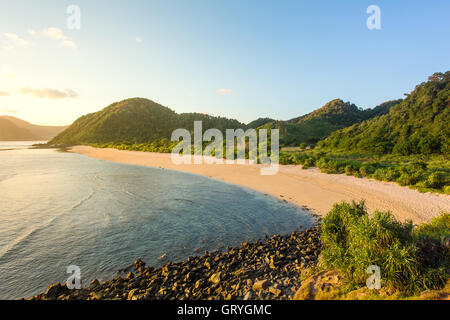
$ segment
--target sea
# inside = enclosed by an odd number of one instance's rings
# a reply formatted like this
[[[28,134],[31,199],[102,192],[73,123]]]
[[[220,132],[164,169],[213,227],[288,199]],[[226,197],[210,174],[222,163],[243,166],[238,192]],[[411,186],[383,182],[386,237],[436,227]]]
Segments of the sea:
[[[151,266],[159,267],[168,261],[177,262],[208,251],[220,250],[276,234],[286,234],[299,229],[304,229],[314,224],[314,218],[297,206],[247,188],[226,183],[202,176],[169,170],[108,162],[54,149],[35,149],[29,147],[37,142],[0,142],[0,299],[13,299],[28,298],[43,291],[52,283],[66,281],[71,274],[68,266],[75,266],[80,269],[83,285],[87,287],[92,279],[106,280],[116,275],[118,270],[128,266],[138,257]]]

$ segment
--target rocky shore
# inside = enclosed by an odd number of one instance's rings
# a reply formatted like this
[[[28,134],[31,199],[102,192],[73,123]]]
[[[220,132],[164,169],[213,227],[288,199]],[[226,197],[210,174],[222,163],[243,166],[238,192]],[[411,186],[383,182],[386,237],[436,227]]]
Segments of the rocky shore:
[[[243,243],[239,247],[228,248],[224,251],[206,252],[202,256],[190,257],[185,261],[177,263],[169,262],[157,269],[146,265],[143,261],[137,259],[126,276],[120,276],[104,282],[93,280],[88,287],[77,290],[69,290],[65,284],[56,283],[48,287],[46,291],[30,299],[39,300],[57,299],[62,300],[96,300],[100,299],[117,300],[131,300],[206,299],[225,300],[235,299],[240,300],[291,299],[300,287],[302,274],[308,268],[315,267],[320,252],[319,225],[303,231],[297,231],[285,236],[276,235],[262,241]]]

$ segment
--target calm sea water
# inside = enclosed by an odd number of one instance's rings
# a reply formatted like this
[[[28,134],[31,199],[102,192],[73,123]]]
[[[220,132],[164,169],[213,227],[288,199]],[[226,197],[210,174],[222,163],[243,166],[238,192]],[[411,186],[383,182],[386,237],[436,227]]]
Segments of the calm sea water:
[[[27,143],[0,142],[0,299],[13,299],[30,296],[41,292],[50,284],[58,281],[63,282],[70,276],[66,272],[69,265],[80,266],[82,279],[85,284],[94,278],[105,280],[113,276],[118,269],[128,266],[137,258],[141,258],[150,265],[159,266],[166,261],[158,258],[165,254],[170,261],[180,261],[190,256],[251,240],[256,240],[267,235],[291,232],[300,225],[309,226],[314,222],[309,215],[296,207],[260,193],[200,176],[165,170],[105,162],[80,155],[49,150],[26,149]]]

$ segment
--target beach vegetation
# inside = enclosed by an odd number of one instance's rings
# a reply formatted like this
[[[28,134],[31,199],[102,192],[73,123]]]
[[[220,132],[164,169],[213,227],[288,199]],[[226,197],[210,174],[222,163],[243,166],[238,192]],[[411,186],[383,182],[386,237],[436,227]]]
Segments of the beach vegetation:
[[[371,216],[367,212],[364,202],[356,203],[343,202],[334,205],[332,210],[322,220],[321,234],[322,250],[320,257],[320,264],[325,268],[338,270],[343,273],[354,283],[358,285],[364,285],[368,277],[367,268],[372,265],[380,266],[382,286],[387,286],[408,294],[417,294],[424,290],[433,290],[444,286],[450,275],[450,249],[449,245],[450,229],[450,214],[444,213],[440,216],[435,218],[428,224],[422,224],[415,227],[411,221],[400,222],[389,212],[383,212],[375,211]]]

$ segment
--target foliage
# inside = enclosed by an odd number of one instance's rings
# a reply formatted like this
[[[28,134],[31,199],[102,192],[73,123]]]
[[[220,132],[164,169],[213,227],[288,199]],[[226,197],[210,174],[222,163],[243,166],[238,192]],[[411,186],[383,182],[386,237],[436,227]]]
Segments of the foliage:
[[[449,248],[442,244],[435,242],[435,250],[425,250],[424,241],[430,233],[435,237],[442,236],[448,236],[448,214],[435,219],[428,225],[422,225],[414,231],[412,222],[399,223],[390,212],[376,212],[370,217],[364,207],[364,202],[351,204],[343,202],[335,205],[322,221],[321,239],[323,246],[321,257],[321,263],[327,268],[334,268],[346,273],[348,277],[358,284],[364,284],[369,275],[365,272],[370,265],[376,265],[380,267],[382,280],[384,284],[409,293],[417,293],[423,290],[434,289],[442,286],[449,277],[448,268],[448,262]]]
[[[288,164],[301,165],[305,169],[312,167],[318,167],[323,173],[336,174],[344,174],[359,177],[364,177],[371,178],[382,181],[390,181],[399,183],[400,185],[409,186],[423,192],[432,191],[430,192],[449,193],[450,175],[450,162],[446,157],[441,155],[429,156],[420,155],[402,156],[397,155],[363,154],[353,154],[345,152],[325,152],[319,149],[294,152],[284,152],[280,153],[280,164]]]
[[[319,147],[325,150],[332,151],[343,150],[349,152],[391,153],[404,155],[419,154],[444,154],[449,155],[450,151],[450,103],[450,71],[443,73],[436,73],[430,77],[428,82],[418,85],[408,97],[400,103],[392,107],[388,113],[334,132],[326,139],[318,143]]]
[[[70,127],[49,142],[51,144],[85,144],[96,143],[100,144],[109,143],[119,144],[123,142],[128,142],[140,144],[145,143],[158,143],[162,139],[170,139],[172,133],[175,129],[182,128],[186,129],[192,133],[195,120],[202,120],[203,131],[212,128],[217,128],[223,132],[227,129],[234,129],[244,127],[244,125],[236,120],[229,119],[221,117],[215,117],[204,114],[192,113],[178,114],[168,108],[158,104],[150,100],[141,98],[133,98],[114,103],[101,111],[83,116],[75,121]]]
[[[373,109],[362,110],[355,105],[348,102],[344,102],[338,98],[329,102],[322,107],[306,115],[286,121],[268,121],[271,119],[258,119],[265,122],[260,128],[280,129],[280,145],[287,146],[297,146],[302,143],[312,146],[316,144],[318,141],[327,137],[333,132],[337,130],[388,112],[391,107],[399,103],[402,100],[389,101],[378,106]]]

